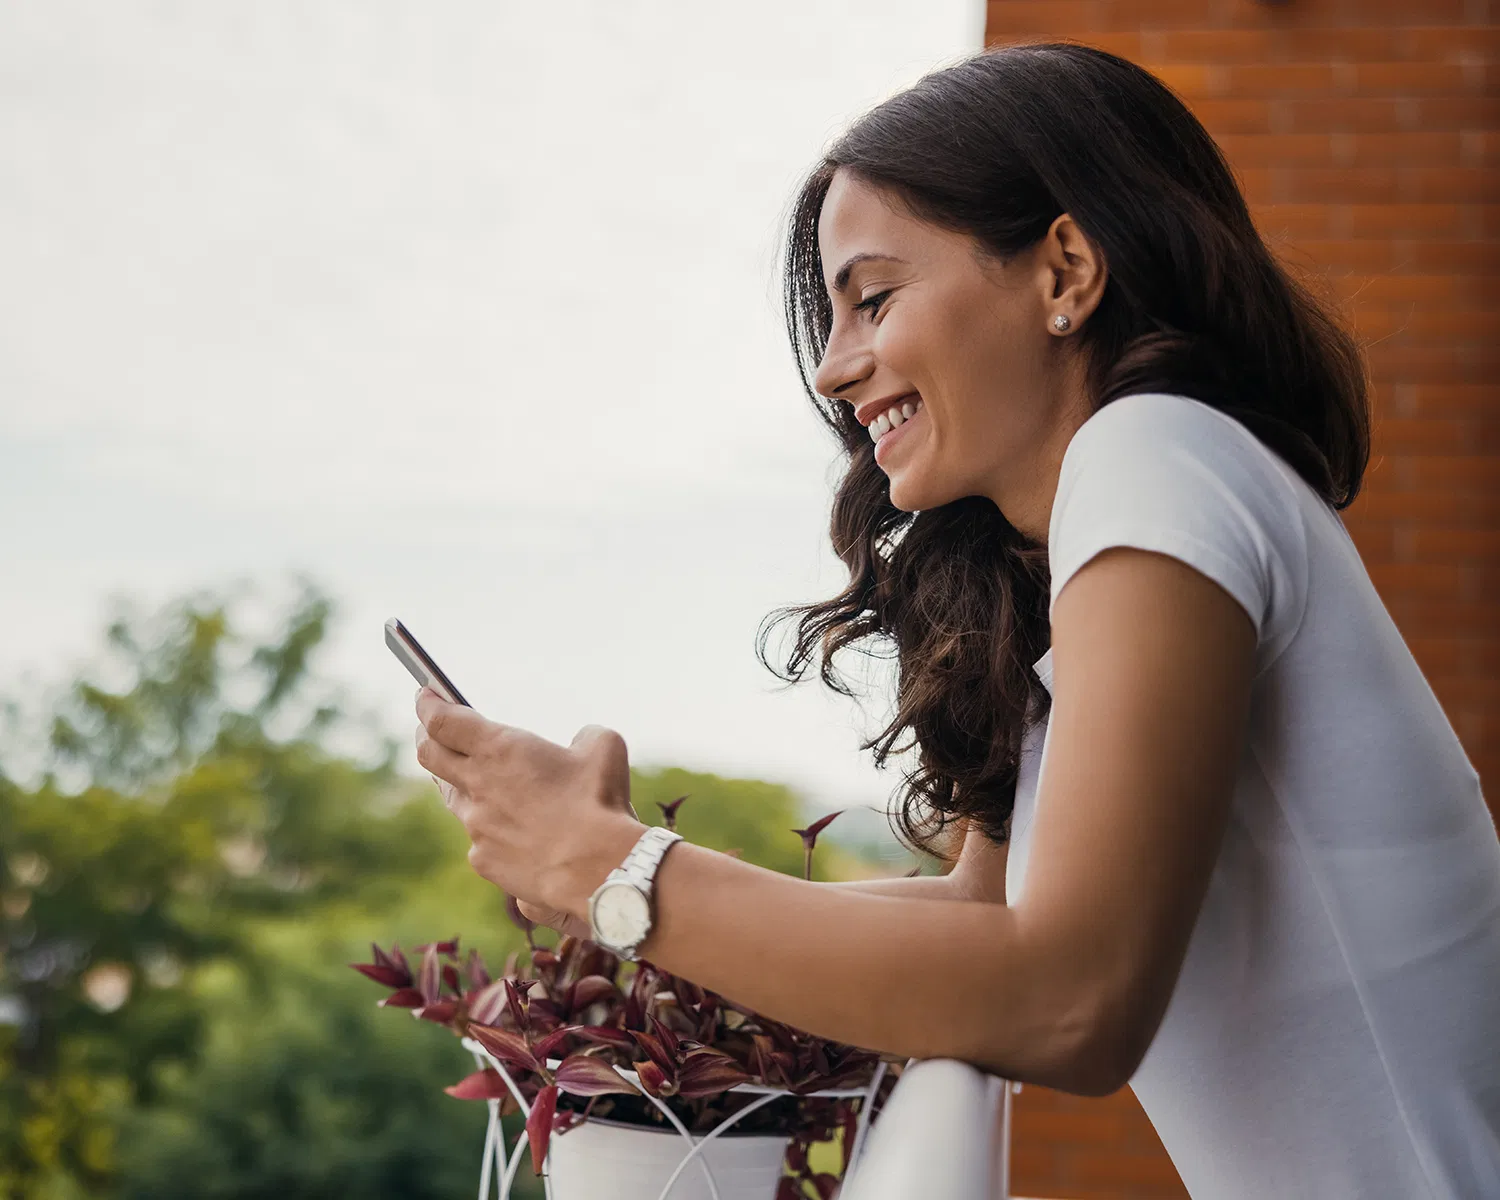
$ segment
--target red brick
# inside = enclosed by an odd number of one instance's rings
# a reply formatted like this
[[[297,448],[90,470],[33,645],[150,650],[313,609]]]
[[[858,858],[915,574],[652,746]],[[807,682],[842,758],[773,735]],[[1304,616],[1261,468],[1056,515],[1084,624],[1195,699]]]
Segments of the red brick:
[[[1417,383],[1375,389],[1382,403],[1403,415],[1442,418],[1456,417],[1473,418],[1500,413],[1500,384],[1489,382],[1473,385],[1445,385],[1425,381]]]
[[[1319,27],[1399,26],[1410,22],[1415,12],[1419,12],[1421,21],[1428,26],[1462,26],[1485,18],[1478,10],[1473,0],[1424,0],[1417,10],[1411,0],[1299,0],[1295,3],[1270,5],[1260,0],[1233,0],[1225,16],[1230,24],[1237,26],[1282,28]]]
[[[1248,99],[1234,97],[1219,99],[1205,99],[1196,101],[1191,105],[1195,115],[1215,137],[1237,133],[1270,133],[1277,127],[1273,125],[1273,106],[1271,101],[1264,98]]]
[[[1395,540],[1397,554],[1419,561],[1435,561],[1450,560],[1459,562],[1500,561],[1500,528],[1484,529],[1451,529],[1423,525],[1404,532]],[[1496,631],[1496,641],[1500,645],[1500,631]]]
[[[1363,348],[1370,379],[1376,383],[1421,381],[1442,384],[1475,384],[1491,380],[1500,369],[1500,350],[1489,346],[1453,348],[1418,345],[1394,345],[1390,343],[1373,343]]]
[[[1369,239],[1321,240],[1315,235],[1277,246],[1278,251],[1293,264],[1305,266],[1318,265],[1367,273],[1386,272],[1421,274],[1449,272],[1500,274],[1500,243],[1493,241],[1457,241],[1402,239]],[[1322,206],[1309,206],[1311,224],[1327,212]]]
[[[1282,124],[1276,127],[1279,132],[1314,132],[1337,131],[1361,133],[1408,132],[1445,132],[1493,126],[1500,107],[1500,100],[1491,95],[1459,95],[1387,96],[1355,96],[1331,95],[1324,97],[1280,96],[1275,99]],[[1234,102],[1251,103],[1247,99],[1236,97]]]
[[[1474,454],[1493,455],[1500,452],[1500,413],[1493,422],[1426,417],[1413,419],[1377,417],[1374,428],[1374,440],[1377,450],[1384,454],[1441,454],[1445,455]]]
[[[1354,329],[1361,338],[1397,341],[1419,339],[1433,345],[1442,345],[1500,338],[1500,311],[1469,307],[1441,308],[1429,305],[1379,308],[1371,304],[1362,304],[1354,311]],[[1495,286],[1485,278],[1484,285]],[[1386,278],[1404,278],[1394,274]]]
[[[1353,86],[1346,86],[1345,90],[1366,94],[1392,94],[1407,95],[1430,94],[1484,94],[1494,86],[1496,78],[1494,65],[1481,61],[1462,63],[1378,62],[1361,62],[1355,65]]]
[[[1317,203],[1410,204],[1467,202],[1479,204],[1500,202],[1500,179],[1493,170],[1456,166],[1373,167],[1363,166],[1340,168],[1288,166],[1282,167],[1251,167],[1237,171],[1247,200],[1253,204],[1282,203]]]
[[[1425,523],[1457,528],[1493,528],[1500,520],[1500,503],[1491,498],[1476,497],[1459,492],[1423,492],[1399,491],[1371,485],[1362,491],[1351,510],[1362,519]]]
[[[1335,132],[1295,133],[1264,135],[1226,135],[1216,139],[1234,164],[1242,167],[1307,165],[1325,167],[1399,167],[1407,165],[1438,166],[1481,166],[1500,162],[1500,154],[1482,135],[1447,132],[1349,134]]]
[[[1248,0],[1066,0],[1045,4],[1024,1],[989,5],[991,23],[1034,36],[1063,32],[1145,64],[1183,95],[1235,167],[1261,234],[1286,265],[1355,332],[1369,370],[1373,416],[1372,458],[1361,497],[1345,516],[1364,561],[1500,812],[1500,88],[1500,0],[1300,0],[1278,5]],[[1117,1107],[1121,1096],[1090,1102],[1030,1088],[1018,1099],[1017,1128],[1034,1132],[1015,1146],[1015,1191],[1026,1195],[1123,1198],[1185,1195],[1139,1106]]]
[[[1016,37],[1057,36],[1071,35],[1085,37],[1101,28],[1098,0],[991,0],[987,6],[987,41],[1013,41]]]

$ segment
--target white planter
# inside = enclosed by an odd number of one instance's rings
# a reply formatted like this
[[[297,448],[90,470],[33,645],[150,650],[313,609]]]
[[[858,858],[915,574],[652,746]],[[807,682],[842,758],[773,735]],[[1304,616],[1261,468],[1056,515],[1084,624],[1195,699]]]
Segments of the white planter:
[[[555,1134],[550,1140],[549,1159],[553,1200],[659,1200],[665,1186],[689,1151],[688,1141],[680,1134],[592,1118],[564,1133]],[[787,1140],[784,1136],[725,1134],[712,1138],[679,1175],[666,1200],[712,1200],[701,1159],[706,1159],[716,1184],[719,1200],[774,1200]],[[693,1135],[694,1144],[704,1141],[704,1135]]]

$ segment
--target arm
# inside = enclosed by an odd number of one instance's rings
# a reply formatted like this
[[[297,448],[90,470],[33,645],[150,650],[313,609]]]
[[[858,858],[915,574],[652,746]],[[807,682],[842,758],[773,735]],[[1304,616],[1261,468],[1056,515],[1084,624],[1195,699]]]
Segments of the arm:
[[[963,832],[964,840],[957,860],[947,873],[934,876],[916,876],[833,882],[824,886],[852,891],[905,898],[940,899],[973,899],[1004,903],[1005,889],[1005,868],[1008,846],[994,844],[977,829],[965,822]]]
[[[960,1058],[1012,1078],[1085,1094],[1104,1094],[1126,1083],[1155,1034],[1175,983],[1219,847],[1243,740],[1254,661],[1255,630],[1243,609],[1216,584],[1176,560],[1138,550],[1118,549],[1099,555],[1067,582],[1053,610],[1054,704],[1026,892],[1015,907],[960,897],[912,904],[893,894],[811,883],[770,872],[684,842],[672,847],[659,870],[657,923],[642,953],[661,966],[779,1019],[823,1035],[901,1055]],[[580,916],[594,885],[627,853],[641,826],[622,816],[554,884],[559,905]],[[911,968],[920,962],[931,983],[912,987]]]

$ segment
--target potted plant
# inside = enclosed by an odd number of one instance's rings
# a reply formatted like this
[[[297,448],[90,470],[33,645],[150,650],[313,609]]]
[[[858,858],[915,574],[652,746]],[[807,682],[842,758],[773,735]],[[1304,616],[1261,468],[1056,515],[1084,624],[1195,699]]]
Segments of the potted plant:
[[[521,1140],[506,1163],[498,1119],[523,1110],[532,1171],[547,1174],[552,1200],[654,1200],[669,1193],[674,1200],[828,1200],[836,1194],[866,1128],[900,1071],[900,1061],[810,1034],[762,1016],[643,960],[629,963],[590,941],[564,936],[552,948],[536,942],[533,925],[509,898],[507,910],[526,935],[527,951],[513,953],[493,977],[475,949],[460,957],[458,937],[422,946],[415,969],[400,948],[372,947],[374,962],[352,966],[392,991],[381,1003],[449,1028],[474,1052],[479,1069],[445,1090],[454,1097],[489,1101],[492,1120],[484,1152],[481,1196],[488,1196],[492,1167],[505,1197],[519,1161]],[[804,875],[810,879],[813,846],[837,811],[798,831],[806,850]],[[671,828],[682,798],[660,806]]]

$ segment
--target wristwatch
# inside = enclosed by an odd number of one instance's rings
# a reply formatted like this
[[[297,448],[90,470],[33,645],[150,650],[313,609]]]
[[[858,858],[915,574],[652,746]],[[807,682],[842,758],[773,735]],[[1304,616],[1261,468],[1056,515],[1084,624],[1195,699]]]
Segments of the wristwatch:
[[[588,907],[591,939],[620,957],[636,962],[638,948],[650,933],[653,921],[652,890],[655,873],[668,848],[682,836],[662,826],[651,826],[644,831],[619,868],[613,869],[591,896]]]

